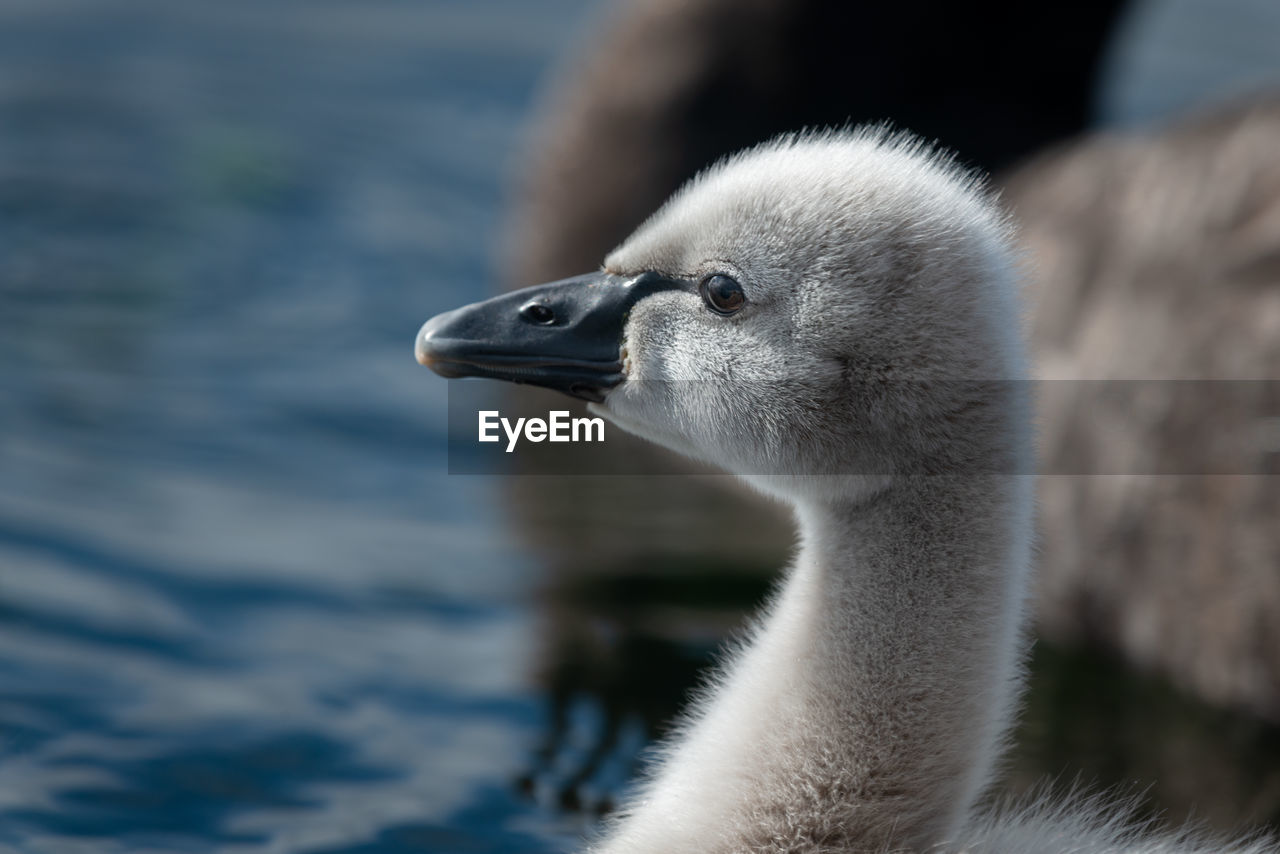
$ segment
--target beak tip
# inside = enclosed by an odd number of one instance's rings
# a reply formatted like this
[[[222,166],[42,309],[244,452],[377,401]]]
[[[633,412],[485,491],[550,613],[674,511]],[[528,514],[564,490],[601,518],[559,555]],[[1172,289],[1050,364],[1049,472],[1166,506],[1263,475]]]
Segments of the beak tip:
[[[438,361],[431,345],[433,318],[422,326],[415,339],[415,358],[420,365],[431,367]]]

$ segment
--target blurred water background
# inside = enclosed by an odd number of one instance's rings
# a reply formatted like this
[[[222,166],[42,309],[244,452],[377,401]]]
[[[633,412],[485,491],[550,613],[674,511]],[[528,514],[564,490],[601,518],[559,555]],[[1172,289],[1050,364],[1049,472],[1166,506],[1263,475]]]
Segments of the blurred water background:
[[[557,729],[563,776],[590,751],[600,712],[593,697],[575,698],[557,722],[534,676],[539,637],[535,570],[501,511],[499,480],[445,475],[445,384],[413,363],[412,338],[423,318],[492,290],[491,254],[507,177],[543,73],[581,34],[591,0],[224,2],[180,5],[152,0],[3,0],[0,4],[0,849],[22,852],[528,852],[569,850],[590,821],[528,773],[548,728]],[[1142,4],[1123,29],[1098,106],[1102,125],[1158,121],[1205,100],[1278,76],[1280,12],[1270,0]],[[1124,733],[1108,722],[1100,742],[1086,710],[1099,681],[1073,694],[1069,679],[1031,697],[1032,727],[1059,733],[1046,768],[1088,749],[1103,757]],[[690,669],[704,661],[724,626],[708,618],[709,629],[680,645],[639,651],[658,665]],[[646,732],[628,723],[609,762],[592,769],[603,804],[616,790]],[[691,607],[734,614],[763,588],[699,590]],[[1105,705],[1162,690],[1115,673]],[[1174,739],[1185,756],[1217,755],[1220,744]],[[1275,781],[1276,752],[1260,754],[1255,778]],[[1080,718],[1082,735],[1053,728],[1053,716]],[[1160,731],[1135,712],[1129,729]],[[1192,712],[1232,737],[1211,712]]]

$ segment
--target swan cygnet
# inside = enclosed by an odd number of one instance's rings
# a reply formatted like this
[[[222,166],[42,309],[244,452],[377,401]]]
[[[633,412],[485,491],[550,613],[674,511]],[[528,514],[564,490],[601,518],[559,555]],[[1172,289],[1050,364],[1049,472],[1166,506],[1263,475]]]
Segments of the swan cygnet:
[[[990,814],[975,806],[995,770],[1021,685],[1033,496],[1031,421],[1010,228],[978,180],[907,136],[857,130],[786,137],[724,161],[690,182],[607,258],[599,273],[518,291],[440,315],[425,323],[416,341],[417,359],[447,377],[482,376],[543,385],[592,401],[591,409],[629,432],[734,473],[793,507],[800,534],[797,555],[764,613],[703,693],[635,796],[592,849],[606,854],[698,852],[1124,852],[1225,851],[1223,845],[1175,837],[1138,838],[1121,820],[1088,804],[1057,808],[1037,803]],[[1264,840],[1230,850],[1273,852]]]

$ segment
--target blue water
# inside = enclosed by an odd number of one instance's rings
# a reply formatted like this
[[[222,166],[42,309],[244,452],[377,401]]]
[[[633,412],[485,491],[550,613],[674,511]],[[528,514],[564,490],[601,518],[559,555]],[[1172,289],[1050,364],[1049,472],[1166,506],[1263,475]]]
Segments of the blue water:
[[[499,526],[489,481],[445,476],[444,385],[414,363],[411,342],[423,318],[493,287],[489,260],[505,175],[539,78],[569,36],[584,3],[279,3],[6,3],[0,6],[0,844],[25,852],[138,851],[312,852],[562,850],[571,821],[523,802],[511,787],[545,714],[528,681],[527,563]]]
[[[547,701],[535,684],[534,568],[504,522],[493,480],[445,475],[445,385],[413,363],[412,336],[423,319],[493,288],[490,262],[507,177],[542,74],[572,42],[590,0],[361,1],[169,3],[165,0],[8,0],[0,5],[0,850],[27,852],[537,852],[569,849],[586,821],[526,798],[515,785],[548,725]]]

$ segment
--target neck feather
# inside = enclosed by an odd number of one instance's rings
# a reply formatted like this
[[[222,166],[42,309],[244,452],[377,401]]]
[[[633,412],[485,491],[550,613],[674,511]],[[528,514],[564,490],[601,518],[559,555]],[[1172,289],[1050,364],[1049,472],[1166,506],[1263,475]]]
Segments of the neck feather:
[[[647,786],[601,847],[603,852],[838,851],[922,849],[953,836],[992,773],[1020,681],[1019,651],[1029,540],[1032,477],[992,475],[901,478],[859,501],[817,500],[798,506],[801,548],[783,586],[754,631],[698,705],[681,735],[668,746]]]

